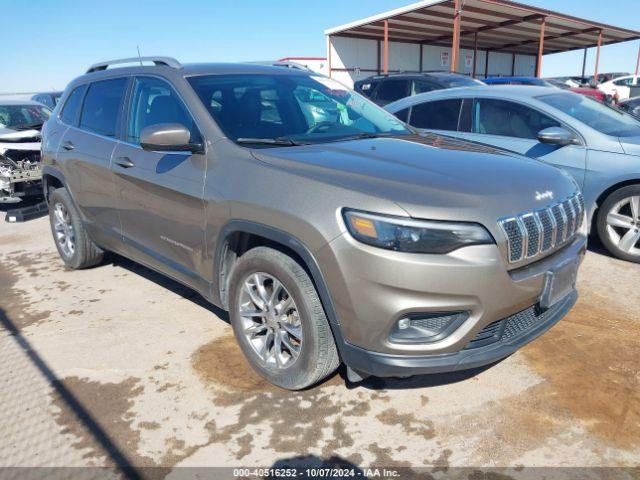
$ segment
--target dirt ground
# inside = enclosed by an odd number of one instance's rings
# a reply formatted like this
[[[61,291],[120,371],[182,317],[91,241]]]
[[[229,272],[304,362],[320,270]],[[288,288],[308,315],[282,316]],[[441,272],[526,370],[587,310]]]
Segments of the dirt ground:
[[[304,465],[350,465],[358,467],[411,467],[411,471],[436,477],[456,472],[456,467],[506,467],[492,477],[475,477],[470,473],[463,478],[509,478],[535,467],[636,467],[640,465],[640,266],[612,259],[601,252],[589,251],[579,277],[580,300],[570,315],[542,337],[509,358],[489,368],[466,373],[385,380],[371,379],[360,385],[347,384],[342,371],[312,390],[293,394],[271,386],[253,374],[237,348],[225,313],[217,310],[188,289],[120,257],[111,256],[101,267],[83,271],[66,271],[56,253],[46,217],[20,224],[0,224],[0,466],[95,466],[132,465],[158,477],[179,475],[176,467]],[[567,478],[586,478],[598,471],[555,470]],[[631,469],[629,478],[638,478],[640,471]]]

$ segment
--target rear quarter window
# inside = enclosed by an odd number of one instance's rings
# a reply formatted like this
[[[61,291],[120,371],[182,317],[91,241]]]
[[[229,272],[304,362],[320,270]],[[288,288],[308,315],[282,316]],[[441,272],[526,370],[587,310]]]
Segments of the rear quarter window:
[[[68,97],[61,111],[60,116],[61,121],[68,125],[77,126],[78,118],[82,102],[86,89],[86,85],[80,85],[73,90]]]

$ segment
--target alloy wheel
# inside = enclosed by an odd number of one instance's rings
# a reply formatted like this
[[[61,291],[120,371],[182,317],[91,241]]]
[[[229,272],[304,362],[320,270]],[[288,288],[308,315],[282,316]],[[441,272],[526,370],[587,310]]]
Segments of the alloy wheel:
[[[280,369],[288,368],[299,358],[303,342],[302,327],[298,309],[291,295],[281,282],[272,275],[262,272],[257,272],[249,275],[243,282],[238,302],[238,309],[241,321],[241,328],[247,340],[263,364]]]
[[[636,255],[640,256],[640,196],[630,196],[620,201],[614,205],[608,213],[606,218],[607,228],[607,233],[611,242],[615,245],[622,251],[630,255]]]
[[[69,258],[73,256],[75,251],[75,234],[70,215],[66,207],[61,203],[56,203],[54,207],[54,232],[56,241],[61,251],[66,258]]]

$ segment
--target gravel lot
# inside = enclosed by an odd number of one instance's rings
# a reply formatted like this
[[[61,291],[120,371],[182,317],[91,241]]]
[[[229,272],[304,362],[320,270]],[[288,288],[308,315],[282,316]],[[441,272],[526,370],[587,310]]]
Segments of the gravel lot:
[[[456,471],[453,467],[510,467],[493,478],[509,478],[528,471],[524,466],[640,466],[640,304],[639,287],[640,265],[621,262],[590,250],[579,278],[580,301],[569,316],[541,338],[493,367],[464,374],[415,377],[403,380],[372,379],[359,386],[347,385],[342,372],[312,390],[293,394],[270,386],[252,373],[235,344],[226,316],[189,290],[145,268],[113,255],[100,267],[84,271],[66,271],[56,253],[46,217],[21,224],[0,223],[0,413],[0,466],[108,466],[125,463],[140,467],[157,467],[152,476],[177,475],[172,466],[243,466],[266,467],[293,459],[300,465],[343,461],[358,466],[429,468],[435,477]],[[562,471],[565,477],[585,477],[569,469]],[[640,471],[626,471],[632,478]]]

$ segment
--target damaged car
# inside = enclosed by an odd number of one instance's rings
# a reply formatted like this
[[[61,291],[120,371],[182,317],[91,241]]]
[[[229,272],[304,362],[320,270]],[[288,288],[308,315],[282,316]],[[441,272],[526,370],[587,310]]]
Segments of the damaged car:
[[[19,203],[24,197],[42,195],[42,176],[40,156],[41,144],[41,129],[43,124],[50,116],[51,110],[39,103],[32,101],[15,101],[5,100],[0,103],[0,203]]]

